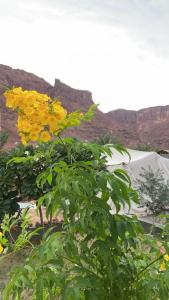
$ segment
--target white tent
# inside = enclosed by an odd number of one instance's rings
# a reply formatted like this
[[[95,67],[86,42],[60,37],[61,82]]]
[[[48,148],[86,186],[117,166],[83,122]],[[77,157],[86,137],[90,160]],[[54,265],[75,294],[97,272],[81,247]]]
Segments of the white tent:
[[[146,169],[146,170],[150,167],[155,172],[159,169],[163,170],[163,175],[166,180],[169,180],[169,159],[165,158],[161,156],[155,152],[150,152],[140,151],[128,149],[127,150],[129,153],[131,158],[126,154],[122,154],[120,153],[112,147],[112,157],[107,157],[107,167],[110,171],[119,168],[125,169],[128,173],[133,181],[139,179],[139,175],[143,172],[142,168]]]
[[[122,154],[120,153],[112,147],[112,157],[107,157],[107,166],[108,170],[112,171],[118,168],[123,168],[121,169],[127,170],[126,171],[130,177],[134,186],[137,187],[136,182],[139,178],[141,173],[143,173],[143,168],[147,171],[149,167],[155,172],[159,169],[163,171],[163,173],[164,179],[169,180],[169,159],[163,157],[159,155],[155,152],[149,152],[127,149],[130,155],[130,158],[126,153]],[[137,205],[133,203],[132,202],[130,213],[143,213],[144,215],[144,209],[139,209]],[[114,210],[111,200],[109,203],[113,211]],[[127,213],[128,212],[128,207],[126,207],[123,212]]]

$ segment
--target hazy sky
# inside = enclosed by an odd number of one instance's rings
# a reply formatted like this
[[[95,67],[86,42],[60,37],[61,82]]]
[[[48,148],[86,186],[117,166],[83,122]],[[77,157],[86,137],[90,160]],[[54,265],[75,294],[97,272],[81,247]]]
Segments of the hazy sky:
[[[94,101],[100,104],[100,108],[104,111],[112,110],[117,108],[138,109],[150,106],[163,105],[169,105],[169,0],[42,0],[0,0],[0,63],[31,72],[45,79],[53,84],[55,78],[59,78],[65,83],[77,89],[86,89],[92,91]]]

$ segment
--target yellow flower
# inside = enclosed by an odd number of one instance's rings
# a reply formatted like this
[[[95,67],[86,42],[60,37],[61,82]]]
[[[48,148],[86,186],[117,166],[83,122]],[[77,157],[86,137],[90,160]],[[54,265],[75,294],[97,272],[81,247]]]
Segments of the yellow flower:
[[[32,141],[37,141],[39,138],[39,134],[36,132],[32,132],[31,134],[30,132],[29,139]]]
[[[58,125],[57,124],[58,120],[57,120],[56,116],[52,115],[48,115],[47,119],[47,123],[45,124],[48,124],[50,132],[52,133],[56,131],[58,129]]]
[[[31,127],[29,121],[25,119],[22,119],[21,117],[19,118],[18,119],[18,127],[19,131],[26,132],[30,132]]]
[[[48,123],[48,113],[43,113],[43,111],[40,117],[39,122],[41,125],[47,125]]]
[[[67,111],[62,107],[60,102],[58,101],[56,101],[52,103],[51,106],[52,111],[57,115],[55,116],[60,116],[61,118],[65,118],[67,114]]]
[[[47,121],[50,125],[51,124],[56,124],[57,120],[55,116],[50,114],[49,116],[48,114]]]
[[[165,271],[166,269],[165,261],[164,263],[163,261],[160,265],[159,271]]]
[[[41,120],[42,118],[40,114],[40,113],[37,112],[39,111],[34,110],[34,112],[31,116],[30,119],[32,123],[37,124],[42,124]]]
[[[42,142],[48,142],[51,138],[50,134],[46,131],[42,131],[44,132],[41,132],[40,138]]]
[[[17,95],[21,93],[23,93],[23,91],[21,87],[16,87],[18,88],[13,88],[13,89],[6,92],[10,93],[11,91],[12,94]]]
[[[0,238],[2,238],[3,234],[4,233],[0,232]]]
[[[24,113],[28,116],[32,115],[34,111],[33,107],[27,106],[28,107],[24,107],[23,112],[24,110]]]
[[[18,121],[17,125],[22,144],[25,144],[29,141],[38,141],[40,136],[41,141],[47,142],[51,139],[51,135],[53,135],[67,127],[69,125],[66,119],[67,112],[62,106],[60,102],[56,100],[52,100],[48,95],[39,93],[36,91],[32,91],[24,90],[21,88],[14,88],[3,93],[6,99],[6,106],[13,109],[18,111]],[[75,120],[76,114],[73,119]]]
[[[20,135],[22,144],[25,145],[26,145],[28,141],[25,136],[26,135]]]
[[[54,124],[50,124],[49,130],[51,134],[52,133],[53,133],[59,130],[59,128],[57,124],[52,125]]]
[[[35,133],[39,134],[42,129],[42,127],[38,125],[36,125],[36,124],[32,126],[30,131],[31,131],[32,134]]]
[[[39,105],[38,105],[41,113],[45,113],[48,112],[49,108],[49,104],[45,102],[46,103],[39,103]]]
[[[0,255],[2,253],[4,249],[3,248],[1,244],[0,245]]]
[[[169,261],[169,255],[165,254],[167,255],[164,255],[164,260]]]

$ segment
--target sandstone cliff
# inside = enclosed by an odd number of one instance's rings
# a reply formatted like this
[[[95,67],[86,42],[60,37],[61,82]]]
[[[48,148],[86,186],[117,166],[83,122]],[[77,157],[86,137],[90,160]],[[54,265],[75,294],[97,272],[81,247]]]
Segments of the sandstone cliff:
[[[115,121],[118,127],[119,124],[122,129],[118,128],[117,132],[122,138],[125,143],[130,146],[140,144],[149,144],[155,147],[163,149],[169,149],[169,105],[166,106],[161,106],[148,108],[137,111],[122,110],[117,110],[110,112],[106,114],[110,121]]]

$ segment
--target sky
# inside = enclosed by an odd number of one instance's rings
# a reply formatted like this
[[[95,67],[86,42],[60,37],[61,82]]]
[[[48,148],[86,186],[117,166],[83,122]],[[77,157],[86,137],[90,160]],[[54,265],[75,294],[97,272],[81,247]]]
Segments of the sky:
[[[0,63],[6,65],[33,73],[43,78],[53,85],[56,78],[75,88],[91,91],[95,102],[100,104],[100,109],[105,112],[120,108],[136,110],[150,106],[169,105],[169,0],[41,0],[0,0],[0,36],[1,40],[0,51]]]

